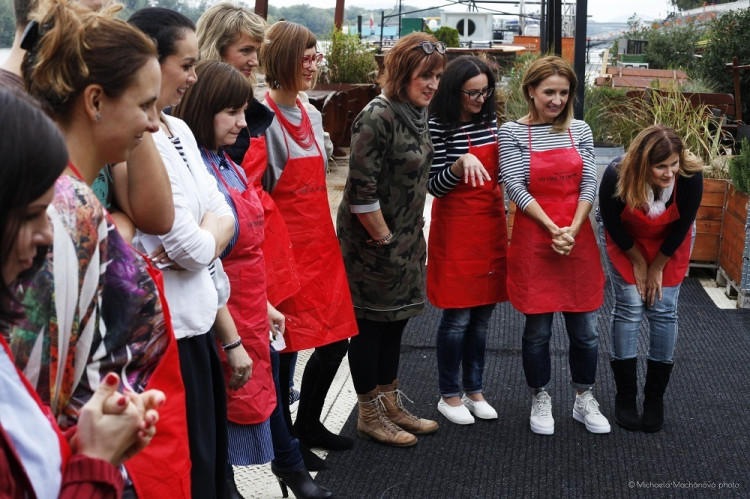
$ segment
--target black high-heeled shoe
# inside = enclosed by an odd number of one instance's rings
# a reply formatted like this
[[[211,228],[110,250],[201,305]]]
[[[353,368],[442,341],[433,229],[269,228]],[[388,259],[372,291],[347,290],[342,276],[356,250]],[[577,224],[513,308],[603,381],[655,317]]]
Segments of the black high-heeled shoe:
[[[327,489],[316,484],[312,479],[307,470],[303,467],[290,471],[280,471],[271,462],[271,469],[273,473],[277,478],[281,488],[283,498],[288,498],[288,488],[290,488],[297,499],[321,499],[333,497],[333,493]]]

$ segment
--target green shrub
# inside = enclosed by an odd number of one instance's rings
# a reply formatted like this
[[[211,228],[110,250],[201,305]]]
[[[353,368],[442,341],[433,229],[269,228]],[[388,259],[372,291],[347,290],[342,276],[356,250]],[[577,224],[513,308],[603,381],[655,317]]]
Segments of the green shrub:
[[[362,43],[357,34],[344,34],[341,30],[333,29],[330,33],[329,37],[331,41],[326,53],[326,67],[324,79],[329,83],[373,83],[377,74],[377,65],[373,53]]]
[[[626,103],[625,90],[626,89],[586,85],[584,99],[584,113],[583,120],[588,124],[592,132],[594,143],[610,143],[619,144],[619,139],[615,122],[612,117],[617,111],[618,107]]]
[[[738,152],[730,161],[729,171],[731,180],[737,189],[745,193],[750,194],[750,142],[746,139],[743,138],[740,144]]]
[[[459,32],[454,28],[446,26],[442,26],[432,33],[438,40],[443,42],[446,47],[460,47]]]
[[[536,53],[525,53],[517,57],[511,68],[509,79],[506,86],[499,91],[497,100],[506,103],[499,109],[497,114],[498,126],[506,122],[516,120],[528,114],[528,105],[525,99],[521,88],[524,74],[530,65],[543,56]]]

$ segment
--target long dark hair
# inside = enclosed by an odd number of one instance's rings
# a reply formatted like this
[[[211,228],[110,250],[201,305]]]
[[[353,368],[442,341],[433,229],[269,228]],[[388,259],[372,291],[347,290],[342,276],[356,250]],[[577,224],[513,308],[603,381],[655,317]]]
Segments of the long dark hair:
[[[488,88],[495,88],[495,77],[493,72],[484,60],[474,56],[461,56],[449,62],[444,71],[437,91],[430,105],[430,112],[436,121],[446,123],[459,125],[460,121],[462,90],[463,84],[468,80],[482,73],[486,75],[488,82]],[[474,117],[473,122],[488,125],[497,118],[494,94],[485,100],[480,112]]]
[[[47,192],[64,169],[68,161],[67,150],[62,136],[52,121],[25,95],[0,88],[0,121],[4,127],[0,139],[0,157],[3,165],[0,171],[0,262],[6,263],[16,241],[21,217],[29,204]],[[8,324],[19,316],[18,305],[14,292],[4,281],[0,287],[0,324]],[[36,264],[40,262],[46,251],[40,247]],[[36,270],[31,268],[27,273]]]
[[[163,62],[165,58],[176,53],[177,49],[176,42],[182,40],[185,35],[185,30],[196,31],[195,25],[189,18],[178,12],[169,9],[157,7],[151,7],[138,10],[129,17],[128,23],[136,27],[150,37],[156,43],[159,56],[159,63]]]

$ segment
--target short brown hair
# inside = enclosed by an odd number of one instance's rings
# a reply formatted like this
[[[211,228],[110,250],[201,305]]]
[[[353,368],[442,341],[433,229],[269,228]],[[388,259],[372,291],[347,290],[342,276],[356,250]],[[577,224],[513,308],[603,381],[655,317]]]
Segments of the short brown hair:
[[[122,94],[133,82],[139,69],[151,59],[157,59],[158,55],[155,44],[140,30],[113,16],[121,7],[117,5],[100,13],[95,12],[79,3],[66,0],[43,0],[31,17],[42,27],[50,27],[46,32],[40,32],[41,37],[33,49],[26,53],[22,69],[27,91],[42,103],[46,111],[59,120],[66,120],[77,97],[88,86],[94,84],[100,85],[107,96],[115,98]]]
[[[648,191],[651,187],[649,180],[649,168],[667,159],[674,154],[679,154],[679,174],[685,177],[689,177],[703,169],[703,164],[699,159],[686,150],[681,139],[674,129],[663,125],[652,125],[640,132],[633,142],[619,165],[617,186],[614,196],[620,199],[627,205],[633,208],[642,208],[648,201]]]
[[[13,0],[14,12],[15,16],[16,28],[23,28],[28,24],[30,20],[29,18],[31,13],[34,9],[36,5],[36,0]]]
[[[314,34],[307,28],[297,23],[286,21],[279,21],[271,26],[267,32],[266,37],[259,54],[261,66],[264,71],[267,84],[272,88],[281,88],[288,90],[299,91],[302,87],[302,58],[306,50],[317,46],[317,40]]]
[[[422,32],[414,32],[399,39],[386,55],[384,63],[384,72],[378,80],[387,98],[403,101],[408,101],[406,89],[410,82],[413,72],[423,64],[425,72],[430,72],[436,68],[445,66],[445,55],[435,50],[429,55],[420,47],[423,42],[437,43],[437,39],[433,36]]]
[[[192,131],[198,144],[212,150],[216,149],[214,126],[214,116],[226,108],[238,109],[247,104],[252,95],[252,86],[243,75],[229,64],[219,61],[201,61],[196,66],[197,81],[188,88],[182,100],[173,110],[173,115],[185,121]]]
[[[547,56],[538,60],[531,64],[524,75],[522,83],[522,91],[528,105],[529,113],[534,120],[538,119],[536,108],[529,92],[529,88],[535,88],[543,81],[549,77],[556,75],[566,78],[569,82],[569,95],[564,109],[553,121],[552,131],[562,132],[568,129],[573,118],[573,104],[575,97],[575,92],[577,85],[577,78],[572,67],[566,60],[556,56]]]

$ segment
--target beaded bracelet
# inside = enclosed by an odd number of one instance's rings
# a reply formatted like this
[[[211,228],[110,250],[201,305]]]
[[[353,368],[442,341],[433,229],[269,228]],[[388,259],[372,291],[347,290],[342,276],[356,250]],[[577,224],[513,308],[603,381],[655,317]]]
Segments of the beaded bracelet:
[[[229,344],[225,345],[222,344],[222,349],[225,351],[233,349],[241,345],[242,344],[242,340],[243,339],[239,338],[237,340]]]

